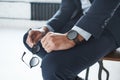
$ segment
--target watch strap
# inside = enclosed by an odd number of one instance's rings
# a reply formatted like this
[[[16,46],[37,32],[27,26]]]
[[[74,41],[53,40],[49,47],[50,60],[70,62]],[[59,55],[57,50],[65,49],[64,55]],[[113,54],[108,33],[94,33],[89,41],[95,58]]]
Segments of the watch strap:
[[[81,41],[80,42],[78,38],[77,38],[72,41],[76,42],[74,43],[78,45],[78,44],[82,44],[86,42],[86,40],[85,39]]]
[[[78,38],[76,38],[73,40],[75,43],[76,44],[80,44],[80,42]]]

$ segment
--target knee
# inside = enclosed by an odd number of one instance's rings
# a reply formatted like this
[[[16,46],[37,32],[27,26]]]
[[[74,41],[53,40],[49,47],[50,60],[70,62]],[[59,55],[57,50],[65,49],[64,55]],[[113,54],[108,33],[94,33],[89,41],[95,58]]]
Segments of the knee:
[[[73,79],[76,75],[73,73],[72,72],[65,64],[62,64],[61,60],[60,62],[58,58],[57,60],[57,56],[56,58],[52,57],[45,57],[42,62],[41,66],[43,78],[46,80],[73,80]]]
[[[60,71],[63,71],[59,69],[62,67],[59,67],[63,65],[59,65],[59,63],[58,62],[57,64],[55,60],[46,58],[47,59],[43,59],[41,66],[43,78],[46,80],[59,80],[55,78],[59,77],[57,76],[61,74],[59,73],[63,73]]]
[[[42,71],[46,71],[50,73],[53,73],[60,69],[61,64],[60,66],[59,64],[56,59],[55,61],[53,58],[47,57],[46,58],[47,54],[42,60],[41,66],[42,70]],[[58,68],[59,68],[59,69],[58,70]]]
[[[23,37],[23,42],[26,46],[26,41],[28,34],[29,33],[25,33]]]

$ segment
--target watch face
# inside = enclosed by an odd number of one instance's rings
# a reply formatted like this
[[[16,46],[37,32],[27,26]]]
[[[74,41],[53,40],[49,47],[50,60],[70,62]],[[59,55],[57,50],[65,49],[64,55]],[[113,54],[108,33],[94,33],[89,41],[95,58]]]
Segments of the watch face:
[[[70,32],[69,30],[67,37],[69,38],[67,39],[73,40],[77,37],[78,33],[76,31],[72,30]]]

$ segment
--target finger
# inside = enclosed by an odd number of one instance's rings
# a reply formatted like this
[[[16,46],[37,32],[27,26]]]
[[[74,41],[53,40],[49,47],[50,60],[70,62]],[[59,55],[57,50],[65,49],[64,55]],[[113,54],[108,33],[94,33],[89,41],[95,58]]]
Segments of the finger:
[[[46,46],[47,44],[46,40],[47,42],[47,37],[45,35],[41,40],[42,47],[45,48],[45,44]]]
[[[36,39],[37,35],[39,38],[39,34],[40,32],[34,30],[30,30],[32,31],[29,31],[29,35],[31,42],[33,42],[34,43]]]
[[[26,40],[26,42],[28,45],[28,46],[32,48],[33,44],[30,40],[29,35]]]
[[[43,48],[48,52],[52,51],[50,50],[49,50],[47,46],[50,44],[48,44],[50,41],[49,37],[50,38],[49,36],[53,33],[49,32],[50,33],[46,34],[46,36],[42,38],[41,43]]]
[[[43,48],[45,48],[46,47],[48,43],[46,42],[42,43],[41,43]]]
[[[32,36],[33,31],[30,29],[28,32],[28,34],[26,42],[28,45],[28,46],[32,48],[33,46],[33,41],[31,36]]]
[[[47,53],[49,53],[53,51],[51,48],[51,47],[48,43],[48,46],[47,44],[45,48],[44,48]]]
[[[45,40],[41,42],[43,48],[47,48],[46,47],[50,41],[49,39],[50,38],[46,36],[44,39],[45,39]]]
[[[33,40],[33,45],[37,44],[40,40],[41,38],[40,39],[41,35],[37,35]]]
[[[32,34],[33,32],[31,29],[28,34],[28,37],[31,43],[33,43],[33,39],[34,39]]]
[[[52,34],[52,32],[48,32],[41,40],[41,43],[44,43],[47,39],[50,34]]]
[[[48,53],[52,52],[52,51],[56,50],[55,47],[56,49],[54,42],[50,41],[49,41],[45,47],[45,49],[47,52]]]
[[[48,50],[45,52],[50,53],[53,51],[48,49]]]
[[[32,42],[34,46],[40,39],[41,35],[42,34],[38,31],[33,30],[29,31],[29,37],[31,44]]]
[[[45,36],[41,39],[41,43],[44,44],[45,40],[47,39],[47,35]]]

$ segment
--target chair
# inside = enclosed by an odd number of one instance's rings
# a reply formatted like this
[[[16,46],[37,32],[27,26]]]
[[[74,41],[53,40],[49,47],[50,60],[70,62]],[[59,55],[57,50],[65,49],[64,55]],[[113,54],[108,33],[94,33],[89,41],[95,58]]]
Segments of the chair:
[[[101,76],[102,78],[102,70],[104,70],[105,71],[107,75],[106,80],[109,80],[109,72],[103,65],[103,60],[117,61],[120,61],[120,48],[116,49],[116,50],[111,52],[107,55],[98,61],[99,65],[99,71],[98,76],[98,80],[102,80]],[[91,68],[87,68],[86,73],[85,80],[88,80],[89,73],[89,69]]]

